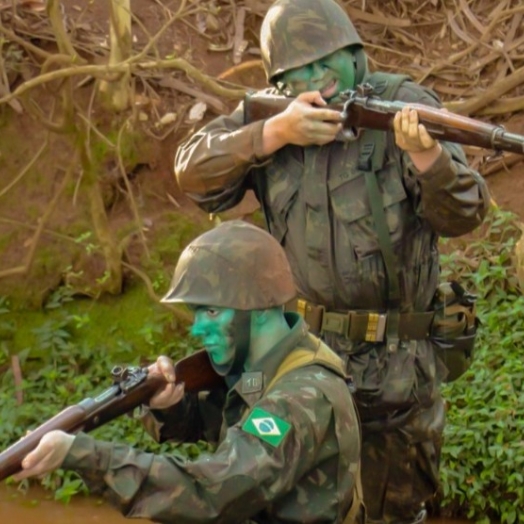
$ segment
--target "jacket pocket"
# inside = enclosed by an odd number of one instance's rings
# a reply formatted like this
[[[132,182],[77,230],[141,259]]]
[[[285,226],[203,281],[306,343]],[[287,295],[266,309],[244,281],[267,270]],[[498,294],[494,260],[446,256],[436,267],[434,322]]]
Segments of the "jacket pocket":
[[[376,346],[360,354],[350,356],[350,367],[349,371],[355,382],[356,390],[355,397],[363,420],[373,420],[378,416],[400,410],[405,410],[417,405],[425,407],[431,405],[435,398],[437,387],[433,351],[430,344],[425,341],[420,343],[413,341],[408,343],[402,343],[396,352],[389,352],[384,345]]]
[[[334,217],[340,226],[336,229],[346,237],[346,241],[351,245],[357,258],[364,258],[379,251],[380,249],[366,184],[364,172],[357,171],[351,175],[333,180],[329,182],[329,188]],[[406,211],[409,204],[407,194],[399,177],[386,169],[378,173],[378,182],[381,192],[387,225],[393,246],[401,240],[403,233],[403,221],[406,217]]]

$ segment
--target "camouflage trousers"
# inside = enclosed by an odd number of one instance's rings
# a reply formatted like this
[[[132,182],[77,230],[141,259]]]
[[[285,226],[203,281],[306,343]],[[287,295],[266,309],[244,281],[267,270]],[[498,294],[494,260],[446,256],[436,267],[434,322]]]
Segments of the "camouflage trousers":
[[[346,361],[348,374],[353,377],[356,389],[355,398],[360,417],[362,432],[361,473],[364,497],[368,522],[375,524],[407,524],[418,522],[425,503],[436,493],[439,483],[439,464],[445,417],[444,403],[438,389],[439,379],[444,370],[429,341],[404,344],[393,354],[387,352],[386,346],[363,344],[356,347],[343,337],[324,333],[323,339]]]
[[[377,432],[376,426],[369,429],[362,423],[362,444],[361,465],[363,489],[366,506],[368,522],[379,523],[411,523],[416,521],[424,504],[436,493],[439,483],[439,464],[443,429],[445,417],[443,400],[439,397],[431,407],[422,409],[399,427]]]

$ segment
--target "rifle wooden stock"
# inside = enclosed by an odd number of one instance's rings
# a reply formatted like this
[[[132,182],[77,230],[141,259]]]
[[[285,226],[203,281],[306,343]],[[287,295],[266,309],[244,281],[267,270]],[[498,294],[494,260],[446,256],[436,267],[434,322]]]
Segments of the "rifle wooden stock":
[[[0,454],[0,481],[20,471],[23,458],[37,446],[44,435],[53,430],[60,430],[70,433],[81,431],[89,432],[149,401],[154,394],[165,384],[164,376],[148,374],[147,368],[119,368],[112,369],[114,384],[94,399],[88,398],[75,405],[66,408],[12,445]],[[201,350],[176,362],[175,367],[176,383],[184,383],[186,392],[195,392],[217,388],[224,384],[223,378],[216,374],[205,351]]]
[[[361,94],[358,90],[346,92],[347,101],[327,106],[342,113],[344,134],[348,140],[356,138],[360,129],[372,129],[386,131],[393,129],[393,120],[396,113],[407,106],[417,110],[420,123],[424,124],[430,135],[436,139],[501,151],[507,151],[524,155],[524,136],[506,131],[503,126],[490,124],[468,117],[422,104],[383,100],[375,96]],[[244,120],[245,124],[273,116],[285,110],[295,98],[259,93],[247,94],[244,100]]]

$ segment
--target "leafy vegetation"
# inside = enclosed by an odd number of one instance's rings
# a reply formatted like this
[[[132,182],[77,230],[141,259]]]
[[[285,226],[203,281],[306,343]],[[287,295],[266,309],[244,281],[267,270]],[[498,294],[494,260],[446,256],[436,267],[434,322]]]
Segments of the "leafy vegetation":
[[[159,307],[157,312],[149,304],[150,314],[140,322],[128,327],[128,339],[135,343],[121,341],[118,331],[106,336],[106,343],[87,343],[94,338],[89,332],[98,328],[98,323],[91,324],[89,312],[79,313],[69,309],[74,303],[67,289],[61,288],[50,296],[47,305],[48,314],[40,324],[32,328],[30,334],[31,346],[17,353],[25,373],[22,385],[24,400],[20,405],[17,401],[15,383],[11,369],[0,375],[0,418],[2,425],[0,436],[0,449],[4,449],[25,434],[26,430],[34,428],[67,406],[78,402],[84,398],[96,396],[111,385],[110,370],[115,364],[140,365],[153,361],[158,354],[168,354],[177,359],[192,351],[191,341],[181,337],[177,331],[172,329],[168,314]],[[168,452],[192,457],[209,447],[205,444],[157,444],[145,431],[140,423],[130,417],[122,417],[92,432],[93,436],[102,440],[123,442],[151,452]],[[44,487],[54,490],[56,499],[67,503],[74,494],[86,492],[86,486],[74,472],[59,471],[45,477],[41,482]],[[0,329],[9,327],[9,322],[2,320],[9,317],[9,302],[4,296],[0,301]],[[3,341],[0,346],[0,369],[7,369],[10,356],[7,342]],[[25,488],[30,484],[24,480],[21,488]]]
[[[478,337],[475,359],[470,369],[458,380],[445,386],[443,390],[448,406],[441,471],[442,487],[442,504],[449,514],[482,522],[499,521],[509,524],[524,522],[524,513],[518,508],[524,508],[524,443],[522,436],[524,429],[524,363],[522,357],[524,338],[524,297],[518,287],[513,256],[515,243],[522,233],[515,215],[494,208],[484,226],[473,236],[452,242],[453,250],[443,258],[444,274],[450,278],[457,278],[478,295],[478,314],[482,323]]]

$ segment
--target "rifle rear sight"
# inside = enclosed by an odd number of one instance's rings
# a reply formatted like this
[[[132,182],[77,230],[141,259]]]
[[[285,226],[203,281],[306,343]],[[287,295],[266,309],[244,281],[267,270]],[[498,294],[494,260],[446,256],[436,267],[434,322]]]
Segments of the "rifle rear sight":
[[[148,372],[147,368],[137,367],[132,367],[114,366],[111,371],[111,375],[113,380],[113,384],[119,386],[121,392],[125,393],[136,387],[136,386],[144,381],[147,377]]]

